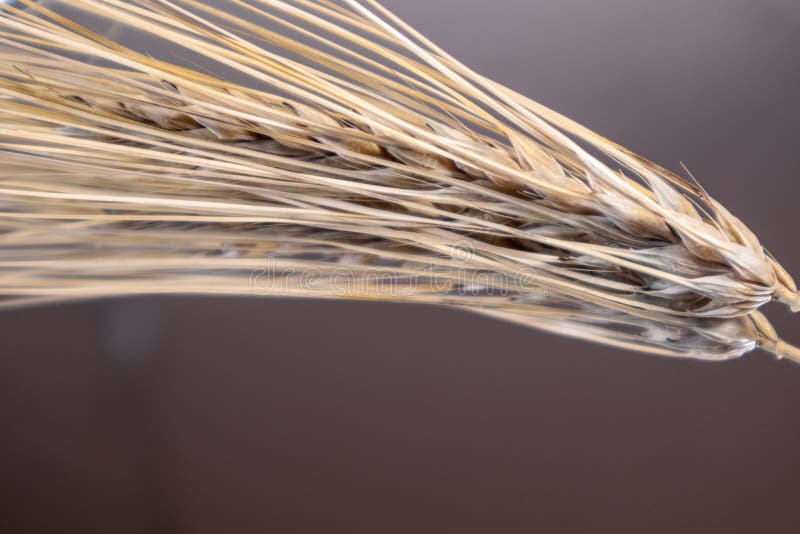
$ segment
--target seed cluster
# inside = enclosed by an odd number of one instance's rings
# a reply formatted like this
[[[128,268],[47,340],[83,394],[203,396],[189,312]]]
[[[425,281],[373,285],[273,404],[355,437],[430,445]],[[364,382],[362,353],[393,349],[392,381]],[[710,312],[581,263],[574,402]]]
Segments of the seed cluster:
[[[32,2],[27,10],[9,8],[0,14],[0,239],[0,291],[5,305],[129,294],[186,293],[261,294],[400,300],[454,306],[597,342],[659,354],[718,359],[740,356],[759,345],[781,356],[798,357],[797,349],[782,342],[757,309],[773,299],[798,308],[798,290],[791,278],[745,225],[698,186],[620,147],[547,108],[469,70],[375,2],[231,2],[231,11],[219,10],[193,0],[75,1],[70,5],[201,56],[204,62],[247,79],[240,84],[126,48]]]

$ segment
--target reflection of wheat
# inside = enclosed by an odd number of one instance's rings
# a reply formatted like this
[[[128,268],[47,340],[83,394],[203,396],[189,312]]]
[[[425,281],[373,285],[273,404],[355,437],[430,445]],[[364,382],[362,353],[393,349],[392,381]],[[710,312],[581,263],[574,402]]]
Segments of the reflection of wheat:
[[[0,289],[5,305],[128,294],[187,293],[247,294],[266,256],[284,268],[280,281],[261,276],[258,284],[280,283],[287,294],[404,300],[456,306],[590,340],[654,353],[717,359],[741,355],[759,344],[780,356],[798,357],[797,350],[781,342],[757,308],[773,298],[797,308],[799,295],[793,281],[742,223],[698,187],[606,140],[550,110],[467,69],[373,1],[229,1],[230,11],[219,10],[195,0],[71,0],[68,4],[200,55],[204,62],[249,78],[241,85],[134,52],[29,1],[27,12],[9,7],[0,17],[0,138],[3,162],[0,172]],[[385,293],[367,282],[344,294],[301,282],[309,268],[325,277],[344,264],[350,272],[385,272],[395,283],[413,285],[413,291]],[[533,270],[529,288],[506,294],[493,291],[491,272],[507,278]],[[450,293],[435,290],[457,269],[460,274]],[[486,287],[458,288],[465,272]]]

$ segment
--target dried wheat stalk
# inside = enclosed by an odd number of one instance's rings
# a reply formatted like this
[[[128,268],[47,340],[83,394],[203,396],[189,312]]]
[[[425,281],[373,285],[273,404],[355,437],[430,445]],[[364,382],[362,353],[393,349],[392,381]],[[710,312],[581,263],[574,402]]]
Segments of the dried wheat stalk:
[[[244,79],[239,84],[129,50],[31,1],[22,0],[28,10],[8,8],[0,16],[0,292],[7,307],[61,299],[159,293],[280,294],[410,301],[455,306],[584,339],[659,354],[718,359],[740,356],[758,346],[798,360],[798,350],[781,341],[757,308],[774,299],[798,309],[798,287],[748,229],[699,187],[635,155],[542,106],[469,70],[373,1],[229,0],[230,10],[219,10],[195,0],[76,0],[68,4],[187,51]]]

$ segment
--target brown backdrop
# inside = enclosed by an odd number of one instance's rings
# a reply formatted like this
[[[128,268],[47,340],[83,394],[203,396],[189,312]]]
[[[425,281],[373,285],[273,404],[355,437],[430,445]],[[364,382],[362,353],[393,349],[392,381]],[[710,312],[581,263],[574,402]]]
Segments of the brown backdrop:
[[[601,348],[454,311],[413,306],[257,299],[141,298],[0,313],[0,532],[228,533],[383,532],[394,533],[594,532],[703,533],[800,533],[800,367],[758,354],[726,364],[674,361]],[[800,273],[797,206],[800,195],[800,8],[795,0],[385,0],[389,6],[474,68],[555,108],[673,169],[683,160],[715,196],[751,226],[791,272]],[[797,343],[800,318],[769,309],[780,331]]]

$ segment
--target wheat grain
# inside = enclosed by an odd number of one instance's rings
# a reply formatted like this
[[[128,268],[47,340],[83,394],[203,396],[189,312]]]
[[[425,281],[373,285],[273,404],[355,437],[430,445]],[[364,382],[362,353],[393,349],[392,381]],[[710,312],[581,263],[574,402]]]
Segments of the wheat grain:
[[[759,345],[781,356],[799,357],[796,350],[781,341],[757,309],[774,298],[796,309],[799,293],[790,276],[768,255],[752,232],[699,187],[635,155],[546,108],[470,71],[374,2],[230,1],[246,18],[192,0],[75,1],[71,5],[201,55],[207,61],[248,78],[241,84],[136,53],[27,0],[28,11],[10,8],[0,15],[0,229],[0,291],[7,305],[130,294],[187,293],[253,294],[254,272],[259,292],[321,297],[374,298],[455,306],[598,342],[660,354],[723,359],[743,354]],[[343,267],[360,282],[340,289],[334,282]],[[310,270],[321,274],[314,284],[302,278]],[[369,275],[391,279],[391,290]],[[315,46],[289,37],[298,32]]]

